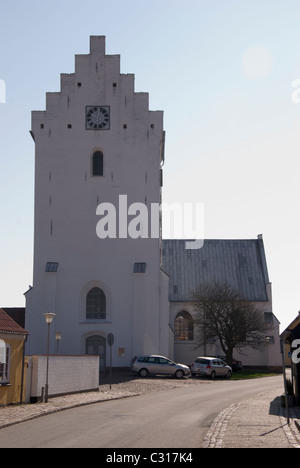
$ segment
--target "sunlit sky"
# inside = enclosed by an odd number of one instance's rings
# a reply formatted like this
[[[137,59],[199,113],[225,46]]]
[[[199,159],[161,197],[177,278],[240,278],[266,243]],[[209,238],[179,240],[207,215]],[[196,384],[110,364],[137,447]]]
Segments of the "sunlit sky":
[[[100,0],[51,0],[2,0],[0,7],[0,147],[1,166],[0,203],[1,235],[0,306],[25,306],[24,293],[32,283],[33,237],[34,144],[29,133],[31,126],[31,110],[45,110],[45,92],[60,90],[60,73],[72,73],[74,69],[74,54],[89,54],[89,35],[106,35],[106,53],[121,55],[121,73],[135,73],[135,90],[149,92],[151,110],[163,110],[166,135],[166,159],[164,171],[164,201],[204,203],[204,238],[235,239],[249,239],[263,233],[270,278],[273,286],[273,311],[281,323],[281,331],[295,318],[300,308],[300,230],[299,211],[300,97],[295,80],[300,79],[300,0],[115,0],[111,2]],[[3,90],[6,84],[5,100]]]

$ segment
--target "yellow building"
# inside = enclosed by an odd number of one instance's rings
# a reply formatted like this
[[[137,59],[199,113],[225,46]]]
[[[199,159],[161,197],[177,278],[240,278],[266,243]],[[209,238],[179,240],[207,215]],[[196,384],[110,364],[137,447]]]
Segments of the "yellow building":
[[[26,338],[29,333],[19,325],[2,309],[0,309],[0,405],[16,404],[24,401],[25,387],[25,376],[24,368],[25,364],[24,353],[24,346]]]

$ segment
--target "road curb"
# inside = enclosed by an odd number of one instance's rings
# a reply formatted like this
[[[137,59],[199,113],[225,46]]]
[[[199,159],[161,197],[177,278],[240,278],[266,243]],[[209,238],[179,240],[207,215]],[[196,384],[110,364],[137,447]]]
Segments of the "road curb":
[[[290,412],[291,416],[289,426],[287,423],[284,407],[280,407],[279,412],[279,417],[282,424],[283,430],[291,446],[294,448],[300,449],[300,433],[298,428],[296,425],[295,421],[297,417],[296,413],[293,408],[290,408]]]
[[[204,439],[202,444],[202,448],[222,448],[223,439],[225,435],[228,423],[230,420],[234,412],[240,407],[242,403],[234,403],[220,412],[214,420],[209,430]]]

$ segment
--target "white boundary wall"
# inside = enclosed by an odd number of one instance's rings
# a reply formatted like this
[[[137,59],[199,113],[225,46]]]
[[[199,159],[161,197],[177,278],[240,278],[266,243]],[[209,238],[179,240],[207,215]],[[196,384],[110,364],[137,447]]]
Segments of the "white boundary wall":
[[[94,390],[99,390],[99,356],[49,356],[49,396],[60,395]],[[45,387],[46,381],[47,356],[29,356],[26,385],[26,402],[32,400],[39,400],[42,395],[42,388]]]

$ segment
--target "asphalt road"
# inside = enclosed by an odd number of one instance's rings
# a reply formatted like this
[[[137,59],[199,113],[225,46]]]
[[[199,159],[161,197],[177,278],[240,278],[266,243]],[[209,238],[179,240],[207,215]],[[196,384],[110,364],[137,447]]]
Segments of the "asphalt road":
[[[201,447],[202,441],[212,422],[219,412],[234,402],[241,401],[261,392],[278,388],[279,395],[282,391],[282,376],[276,376],[247,381],[228,381],[218,380],[209,384],[197,385],[112,401],[108,401],[56,413],[0,430],[0,448],[182,448],[196,448]]]

